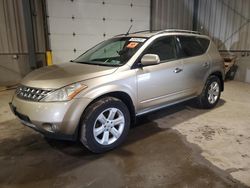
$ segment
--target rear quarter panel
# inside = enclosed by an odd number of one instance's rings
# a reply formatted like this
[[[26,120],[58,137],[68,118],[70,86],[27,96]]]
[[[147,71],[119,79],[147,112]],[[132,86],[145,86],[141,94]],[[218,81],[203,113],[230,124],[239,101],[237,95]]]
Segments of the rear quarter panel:
[[[223,77],[223,81],[225,77],[224,66],[224,61],[219,52],[217,48],[213,42],[211,40],[207,53],[210,59],[211,63],[211,70],[210,68],[211,73],[218,71],[222,73]]]
[[[217,48],[213,42],[213,41],[210,40],[210,44],[208,48],[207,53],[206,53],[210,61],[210,68],[208,73],[207,74],[204,78],[204,84],[205,84],[207,80],[210,75],[216,72],[220,72],[222,76],[223,81],[225,77],[224,66],[224,61],[219,52]]]

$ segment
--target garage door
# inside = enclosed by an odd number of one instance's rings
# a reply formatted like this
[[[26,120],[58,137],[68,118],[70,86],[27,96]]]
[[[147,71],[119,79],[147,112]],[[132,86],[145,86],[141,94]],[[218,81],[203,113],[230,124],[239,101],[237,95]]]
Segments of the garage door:
[[[75,58],[94,45],[104,40],[117,34],[126,33],[131,25],[133,25],[131,31],[146,30],[150,28],[150,0],[47,0],[48,19],[49,27],[49,32],[51,48],[53,55],[53,63],[55,64],[68,61]]]

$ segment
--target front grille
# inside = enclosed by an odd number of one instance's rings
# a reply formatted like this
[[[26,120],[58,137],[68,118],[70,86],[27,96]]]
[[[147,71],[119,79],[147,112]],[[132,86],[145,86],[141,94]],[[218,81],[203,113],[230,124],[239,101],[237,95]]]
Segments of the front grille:
[[[38,101],[40,100],[48,94],[51,90],[46,90],[37,88],[29,87],[21,85],[21,86],[18,87],[16,91],[17,97],[25,100],[34,101]]]

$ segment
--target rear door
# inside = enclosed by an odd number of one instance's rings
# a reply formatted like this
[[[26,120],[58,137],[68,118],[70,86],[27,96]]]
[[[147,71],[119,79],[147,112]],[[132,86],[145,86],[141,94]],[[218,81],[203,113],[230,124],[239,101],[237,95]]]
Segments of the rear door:
[[[209,71],[210,65],[210,61],[208,55],[205,54],[207,48],[205,48],[205,43],[203,47],[200,41],[196,36],[176,36],[176,38],[178,46],[178,54],[179,58],[183,60],[183,72],[185,79],[183,79],[183,85],[188,93],[186,93],[190,95],[199,94],[200,90],[200,88],[203,88],[204,83],[204,79]],[[200,40],[202,41],[204,42],[208,41],[207,47],[209,43],[209,40],[205,39],[203,39],[207,41]]]

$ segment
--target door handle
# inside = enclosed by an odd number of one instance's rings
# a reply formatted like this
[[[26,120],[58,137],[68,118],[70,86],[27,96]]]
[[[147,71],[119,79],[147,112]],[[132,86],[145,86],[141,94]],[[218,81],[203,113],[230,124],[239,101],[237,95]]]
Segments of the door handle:
[[[178,73],[182,71],[184,69],[179,68],[175,68],[174,73]]]
[[[208,62],[204,62],[206,63],[203,63],[203,67],[207,67],[205,68],[209,67],[209,63]]]

